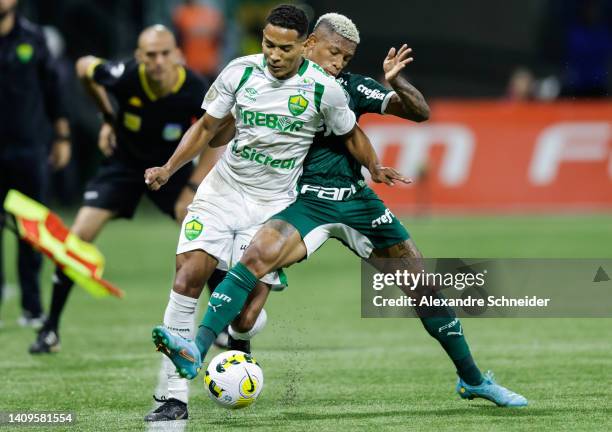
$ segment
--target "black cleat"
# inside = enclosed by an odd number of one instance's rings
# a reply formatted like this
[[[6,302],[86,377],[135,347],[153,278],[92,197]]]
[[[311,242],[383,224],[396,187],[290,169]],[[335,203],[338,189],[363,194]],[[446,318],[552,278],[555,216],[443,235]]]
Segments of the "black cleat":
[[[29,348],[29,354],[37,354],[56,353],[60,351],[60,341],[58,333],[54,330],[51,330],[43,328],[38,333],[37,339]]]
[[[174,421],[177,420],[188,420],[188,415],[187,404],[179,400],[173,398],[167,399],[163,396],[160,400],[154,396],[154,399],[158,402],[164,402],[160,406],[148,413],[144,418],[144,422]]]
[[[250,340],[239,340],[235,339],[230,335],[228,335],[228,349],[231,350],[236,350],[244,352],[250,354],[251,352],[251,347]]]

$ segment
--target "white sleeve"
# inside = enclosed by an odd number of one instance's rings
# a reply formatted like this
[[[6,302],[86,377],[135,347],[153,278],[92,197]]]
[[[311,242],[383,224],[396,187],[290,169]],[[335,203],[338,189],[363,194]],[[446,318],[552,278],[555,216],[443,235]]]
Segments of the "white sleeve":
[[[220,119],[225,117],[231,110],[235,103],[235,92],[244,69],[244,65],[230,63],[220,74],[211,86],[205,96],[201,106],[209,115]]]
[[[381,107],[381,114],[385,115],[386,110],[391,99],[396,93],[395,91],[391,91],[387,93],[382,102]]]
[[[322,99],[321,110],[325,124],[331,130],[334,135],[341,136],[346,134],[352,130],[356,122],[356,116],[349,107],[347,98],[339,84],[333,81],[333,84],[325,88]]]

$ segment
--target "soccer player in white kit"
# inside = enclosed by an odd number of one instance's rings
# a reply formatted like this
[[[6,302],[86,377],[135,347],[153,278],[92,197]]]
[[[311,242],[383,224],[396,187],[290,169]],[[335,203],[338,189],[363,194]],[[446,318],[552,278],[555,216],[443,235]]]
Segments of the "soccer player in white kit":
[[[296,197],[295,190],[303,162],[316,132],[322,125],[336,135],[342,136],[349,151],[361,162],[365,146],[371,147],[365,136],[356,125],[355,116],[348,106],[346,97],[339,84],[318,65],[303,58],[302,53],[308,29],[308,21],[303,11],[295,6],[281,5],[271,11],[263,31],[262,54],[241,57],[228,64],[206,94],[202,106],[207,112],[186,133],[172,156],[164,166],[151,168],[145,171],[145,181],[153,191],[163,186],[174,172],[198,155],[224,123],[235,117],[236,135],[215,167],[201,184],[182,226],[177,250],[175,279],[164,317],[164,326],[153,329],[154,342],[162,353],[179,363],[184,359],[186,369],[202,362],[197,349],[190,350],[171,342],[190,336],[197,302],[205,283],[215,268],[226,270],[239,261],[250,240],[267,219],[292,203]],[[165,366],[168,377],[168,394],[162,405],[145,416],[145,421],[161,421],[187,418],[188,385],[186,380],[180,378],[173,363],[165,357]],[[235,317],[240,311],[232,305],[241,303],[215,291],[208,305]],[[264,303],[270,286],[283,286],[283,279],[276,271],[263,277],[252,291],[265,290]],[[181,376],[192,378],[197,370],[181,370]],[[373,178],[385,177],[387,173],[371,172]]]

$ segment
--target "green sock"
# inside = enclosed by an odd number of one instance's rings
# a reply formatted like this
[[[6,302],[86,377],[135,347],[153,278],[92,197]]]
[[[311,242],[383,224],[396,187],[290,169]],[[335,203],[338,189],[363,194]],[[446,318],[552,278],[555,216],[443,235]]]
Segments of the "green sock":
[[[216,288],[209,301],[207,311],[200,324],[196,338],[196,344],[204,360],[206,354],[215,338],[240,312],[249,294],[258,282],[257,278],[241,263],[239,263],[231,269],[223,280]]]
[[[438,306],[424,307],[415,307],[416,312],[427,332],[438,341],[452,361],[456,368],[458,374],[468,385],[478,385],[482,383],[483,377],[481,372],[473,359],[467,342],[463,334],[463,330],[460,322],[457,318],[453,309],[445,306]],[[427,288],[423,294],[437,298],[444,298],[443,294],[437,290],[432,288]]]
[[[421,322],[429,334],[437,340],[441,345],[453,362],[457,370],[458,375],[469,385],[478,385],[482,383],[483,379],[481,372],[474,362],[467,342],[463,334],[463,330],[459,319],[452,317],[435,317],[430,318],[421,318]]]

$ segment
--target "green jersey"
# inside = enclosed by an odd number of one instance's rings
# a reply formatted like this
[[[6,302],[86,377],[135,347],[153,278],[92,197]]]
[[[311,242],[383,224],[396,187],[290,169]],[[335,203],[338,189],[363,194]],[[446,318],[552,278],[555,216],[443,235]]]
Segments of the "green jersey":
[[[365,187],[365,183],[361,170],[361,166],[349,153],[341,137],[333,135],[325,129],[316,135],[304,162],[303,171],[299,184],[299,194],[334,200],[347,200],[359,194],[359,191]],[[383,114],[390,98],[395,93],[372,78],[346,72],[342,72],[337,78],[337,82],[342,86],[349,101],[349,106],[358,119],[362,114],[369,113]]]

